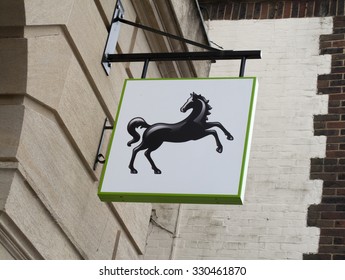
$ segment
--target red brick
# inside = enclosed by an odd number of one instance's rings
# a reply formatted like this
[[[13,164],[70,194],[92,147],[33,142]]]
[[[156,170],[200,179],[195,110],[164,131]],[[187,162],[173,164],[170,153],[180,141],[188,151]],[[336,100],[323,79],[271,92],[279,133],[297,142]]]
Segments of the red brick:
[[[314,212],[331,211],[335,211],[336,209],[336,205],[326,204],[312,204],[314,205],[310,205],[308,209],[309,211]]]
[[[336,114],[345,114],[345,108],[329,108],[329,113]]]
[[[339,144],[326,144],[326,147],[327,151],[335,150],[339,150]]]
[[[233,3],[233,9],[232,16],[232,20],[237,20],[239,16],[239,12],[240,4],[238,2],[234,2],[236,3]]]
[[[329,100],[328,103],[328,107],[331,108],[336,108],[341,106],[341,101],[339,100]]]
[[[223,20],[225,15],[226,5],[223,3],[219,4],[219,5],[217,13],[217,18],[215,19],[219,20]]]
[[[330,244],[329,245],[333,244],[333,238],[331,237],[321,237],[319,243],[322,244],[326,245]]]
[[[232,11],[233,5],[232,3],[228,3],[226,6],[225,10],[224,19],[226,20],[230,20],[231,18]]]
[[[333,242],[335,243],[333,244],[341,245],[345,245],[345,238],[337,237],[335,237]]]
[[[327,204],[327,203],[332,204],[344,204],[345,202],[345,196],[335,196],[337,197],[331,196],[324,196],[323,198],[322,196],[321,202]]]
[[[329,212],[322,212],[321,215],[321,219],[335,220],[344,219],[345,219],[345,212],[335,211],[331,211]]]
[[[345,80],[336,80],[332,81],[329,81],[329,85],[332,87],[335,86],[333,87],[338,86],[344,86],[345,84]]]
[[[268,16],[269,19],[274,19],[276,15],[276,8],[274,3],[269,3],[269,7]]]
[[[337,195],[341,195],[345,196],[345,189],[336,189],[336,193]]]
[[[260,19],[261,9],[261,5],[262,7],[261,3],[255,3],[254,10],[254,14],[253,18],[256,19]]]
[[[285,1],[283,16],[283,18],[290,18],[291,16],[292,5],[291,1]]]
[[[307,5],[306,1],[300,1],[299,17],[302,18],[306,16],[307,9]]]
[[[344,253],[345,255],[345,246],[331,245],[321,245],[319,248],[319,252],[322,253],[336,253],[340,254]]]
[[[337,5],[337,0],[331,0],[330,11],[330,15],[336,15]]]
[[[336,221],[335,223],[335,227],[338,228],[345,228],[345,221],[343,220],[341,221]]]
[[[336,174],[330,174],[326,173],[328,174],[322,173],[314,173],[310,175],[310,179],[315,180],[313,179],[329,180],[327,181],[332,180],[336,180]]]
[[[345,94],[331,94],[329,97],[330,100],[345,100]]]
[[[344,27],[345,25],[345,18],[341,16],[337,17],[334,17],[334,19],[333,23],[335,28],[340,27]],[[344,1],[338,1],[338,3],[339,3]],[[343,12],[344,14],[344,11]]]
[[[329,136],[331,137],[327,137],[327,143],[333,143],[331,144],[338,143],[344,143],[345,141],[345,137],[343,136]],[[334,158],[333,156],[332,158]]]
[[[336,189],[323,189],[323,190],[322,194],[325,195],[330,195],[328,196],[332,195],[336,195]]]
[[[345,172],[345,166],[343,165],[331,165],[329,166],[324,166],[325,173],[326,172]]]
[[[316,225],[314,225],[320,228],[334,228],[335,221],[333,220],[327,220],[321,219],[316,221]]]
[[[298,18],[299,10],[299,1],[294,1],[292,2],[292,6],[291,17],[294,18]]]
[[[276,14],[275,18],[279,19],[283,17],[284,7],[284,2],[282,1],[278,1],[280,2],[276,3]]]
[[[314,13],[314,1],[308,1],[307,4],[307,12],[306,16],[308,17],[312,17]]]
[[[318,129],[314,131],[314,135],[317,136],[338,136],[340,133],[338,129]]]
[[[319,47],[322,51],[322,49],[331,48],[332,46],[332,41],[327,41],[325,42],[320,42],[320,45]]]
[[[345,229],[330,229],[326,228],[328,229],[321,229],[320,235],[322,236],[339,237],[344,237],[345,235]]]
[[[246,19],[253,19],[254,11],[254,3],[249,3],[247,4]]]
[[[261,4],[261,19],[268,19],[268,13],[269,7],[268,3],[265,2]]]
[[[330,260],[332,259],[332,255],[330,254],[304,254],[303,257],[304,260]]]
[[[314,121],[338,121],[340,120],[340,116],[335,114],[331,114],[333,115],[314,115]]]
[[[326,151],[326,156],[331,157],[337,158],[341,157],[345,157],[345,151]]]
[[[318,80],[341,80],[343,78],[342,74],[322,74],[324,75],[319,75],[318,78]]]
[[[330,81],[328,80],[318,80],[318,84],[317,82],[318,88],[325,88],[329,87],[330,83]]]
[[[333,256],[333,260],[345,260],[345,254],[334,254]]]
[[[341,41],[336,41],[332,42],[332,47],[345,47],[345,41],[343,40]]]
[[[345,128],[345,122],[327,122],[327,128]],[[345,108],[341,108],[344,109],[345,109]]]
[[[323,184],[323,188],[345,188],[345,182],[343,181],[324,181]]]

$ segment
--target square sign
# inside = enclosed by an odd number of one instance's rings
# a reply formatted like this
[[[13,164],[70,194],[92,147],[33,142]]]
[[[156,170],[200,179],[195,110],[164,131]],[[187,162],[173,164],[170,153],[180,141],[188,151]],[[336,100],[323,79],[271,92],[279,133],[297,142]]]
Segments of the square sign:
[[[126,80],[118,109],[113,131],[101,177],[98,195],[102,201],[177,203],[243,204],[246,176],[256,100],[257,84],[256,78],[200,78],[198,79],[142,79]]]

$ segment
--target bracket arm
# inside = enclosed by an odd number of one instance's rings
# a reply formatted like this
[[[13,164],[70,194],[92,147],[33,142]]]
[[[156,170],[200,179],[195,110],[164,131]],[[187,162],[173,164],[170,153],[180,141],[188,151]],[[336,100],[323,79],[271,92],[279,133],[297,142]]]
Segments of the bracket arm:
[[[94,161],[93,170],[97,170],[96,169],[98,163],[104,164],[105,163],[105,159],[104,155],[100,153],[103,142],[105,129],[106,130],[112,130],[113,128],[113,126],[108,126],[107,123],[108,119],[106,117],[105,119],[101,135],[97,151],[96,156]]]
[[[191,60],[241,60],[242,58],[251,59],[261,59],[261,50],[244,51],[218,50],[217,51],[195,52],[185,52],[163,53],[141,53],[119,54],[109,54],[107,58],[107,62],[143,62],[147,60],[154,61],[168,61]]]
[[[141,24],[126,20],[126,19],[119,17],[118,17],[114,19],[114,22],[119,22],[148,31],[154,33],[167,37],[192,45],[205,49],[215,51],[219,51],[219,49],[211,47],[211,46],[200,43],[169,33],[159,30],[155,29],[151,27],[147,26]]]

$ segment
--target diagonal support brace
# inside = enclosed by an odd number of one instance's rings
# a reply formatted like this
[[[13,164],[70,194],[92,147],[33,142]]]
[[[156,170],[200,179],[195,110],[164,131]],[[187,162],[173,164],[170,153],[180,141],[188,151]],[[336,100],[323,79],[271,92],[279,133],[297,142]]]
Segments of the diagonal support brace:
[[[103,142],[105,130],[112,130],[113,128],[113,126],[106,125],[108,120],[106,117],[105,119],[101,135],[97,151],[96,156],[94,161],[93,170],[97,170],[96,169],[98,163],[103,164],[105,163],[105,159],[104,155],[100,153]]]

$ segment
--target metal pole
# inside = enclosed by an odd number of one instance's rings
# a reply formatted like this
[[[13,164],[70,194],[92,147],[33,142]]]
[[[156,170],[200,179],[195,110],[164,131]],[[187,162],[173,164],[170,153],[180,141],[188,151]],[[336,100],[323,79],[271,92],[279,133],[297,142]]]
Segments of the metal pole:
[[[99,143],[95,159],[93,167],[93,170],[97,170],[96,169],[98,163],[104,164],[105,163],[105,159],[103,155],[100,153],[103,142],[105,129],[106,130],[109,129],[113,129],[113,126],[107,126],[107,122],[108,120],[106,117],[105,119],[101,135],[99,142]]]
[[[150,60],[148,59],[146,59],[144,63],[144,64],[141,77],[142,79],[146,78],[146,76]]]
[[[147,26],[137,23],[126,20],[120,17],[118,17],[114,19],[114,22],[118,22],[117,21],[125,24],[130,25],[134,27],[140,28],[147,31],[151,32],[167,37],[180,41],[205,49],[214,51],[218,51],[219,49],[214,48],[208,45],[207,45],[190,40],[176,35],[172,34],[159,30],[155,29],[151,27]]]
[[[242,57],[241,59],[241,63],[240,68],[239,77],[243,77],[244,76],[245,68],[246,61],[246,57]]]
[[[232,60],[261,59],[261,51],[257,50],[251,51],[237,51],[225,50],[223,51],[216,51],[194,52],[184,52],[162,53],[141,53],[119,54],[108,54],[106,62],[136,62],[145,61],[148,59],[151,61],[172,61],[195,60]]]

